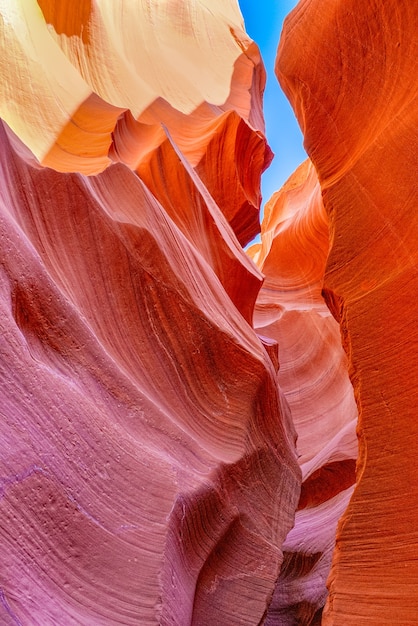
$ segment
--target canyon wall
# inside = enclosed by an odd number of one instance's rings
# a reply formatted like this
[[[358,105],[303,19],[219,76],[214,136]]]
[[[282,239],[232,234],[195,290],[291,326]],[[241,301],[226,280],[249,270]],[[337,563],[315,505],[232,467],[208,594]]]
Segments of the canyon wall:
[[[305,146],[318,174],[330,228],[330,250],[326,265],[323,290],[324,298],[339,324],[359,413],[359,459],[357,469],[357,485],[349,505],[339,523],[329,587],[330,592],[322,623],[327,625],[356,626],[360,624],[416,625],[418,618],[418,532],[416,455],[418,396],[417,266],[418,262],[418,214],[416,210],[418,161],[418,116],[416,75],[418,6],[414,1],[301,1],[284,25],[276,66],[277,75],[294,108],[305,137]]]
[[[418,11],[413,1],[302,0],[285,22],[275,70],[301,124],[309,157],[266,204],[259,243],[243,250],[260,230],[260,177],[273,158],[265,138],[262,101],[266,75],[257,45],[248,38],[236,0],[181,0],[148,2],[8,0],[1,1],[0,113],[0,421],[0,624],[31,626],[146,624],[209,626],[406,625],[418,623],[418,560],[416,450],[418,392],[417,269],[417,133],[416,72]]]
[[[284,560],[273,598],[267,614],[266,625],[319,624],[327,593],[326,584],[335,543],[336,523],[346,507],[353,490],[357,452],[356,428],[357,410],[349,377],[347,358],[342,348],[339,327],[325,303],[321,293],[330,243],[328,217],[323,204],[320,185],[313,164],[308,159],[294,173],[279,192],[275,193],[266,205],[262,226],[261,243],[253,246],[248,251],[263,272],[265,279],[256,302],[254,324],[259,333],[277,341],[279,348],[278,384],[288,401],[298,437],[297,447],[303,482],[294,525],[283,544]]]
[[[277,344],[259,339],[252,326],[253,308],[263,276],[241,248],[259,231],[260,175],[272,158],[264,137],[261,103],[265,74],[257,46],[246,36],[236,2],[111,3],[25,2],[2,3],[0,202],[1,230],[1,381],[0,618],[1,624],[77,625],[86,624],[254,624],[262,621],[283,561],[282,543],[293,524],[301,482],[289,405],[276,383]]]

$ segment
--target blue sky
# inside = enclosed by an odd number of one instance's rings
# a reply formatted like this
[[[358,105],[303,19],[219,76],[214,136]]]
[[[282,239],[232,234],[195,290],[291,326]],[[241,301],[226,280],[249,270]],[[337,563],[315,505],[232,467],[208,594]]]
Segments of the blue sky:
[[[276,156],[269,169],[264,173],[262,181],[263,204],[269,199],[273,192],[279,189],[289,176],[306,157],[302,144],[303,140],[299,127],[289,103],[281,90],[274,73],[274,64],[280,35],[284,18],[297,5],[297,0],[238,0],[244,19],[247,33],[259,46],[267,72],[267,82],[264,100],[264,112],[266,123],[266,133],[269,144]]]

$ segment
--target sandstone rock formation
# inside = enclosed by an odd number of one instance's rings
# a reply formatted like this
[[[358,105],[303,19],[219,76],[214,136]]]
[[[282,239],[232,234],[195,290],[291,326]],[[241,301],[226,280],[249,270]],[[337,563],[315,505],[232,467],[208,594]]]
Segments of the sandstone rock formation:
[[[303,481],[294,527],[283,544],[284,560],[274,595],[267,614],[266,625],[310,624],[319,619],[327,595],[326,582],[335,541],[336,523],[346,507],[354,486],[357,445],[355,430],[357,412],[338,326],[327,307],[321,294],[329,245],[328,218],[322,201],[321,190],[314,167],[309,160],[298,168],[280,191],[276,193],[266,205],[262,228],[262,242],[250,248],[249,253],[257,263],[265,277],[255,308],[254,324],[258,332],[277,341],[279,348],[279,362],[278,383],[288,400],[298,437],[297,445]]]
[[[363,624],[412,625],[418,621],[418,539],[416,457],[418,389],[417,272],[418,215],[416,210],[418,159],[418,118],[416,74],[418,11],[417,2],[376,2],[303,0],[288,18],[282,36],[276,68],[280,81],[295,109],[305,137],[305,145],[317,171],[330,226],[331,245],[324,279],[324,296],[340,326],[359,412],[359,459],[356,490],[340,522],[329,585],[330,593],[322,624],[352,626]]]
[[[263,277],[241,247],[258,230],[259,178],[271,155],[264,138],[260,104],[264,72],[256,46],[246,37],[236,3],[124,3],[123,20],[114,3],[25,2],[2,4],[2,123],[0,131],[1,247],[1,402],[0,615],[1,624],[79,625],[84,624],[254,624],[262,620],[282,563],[282,543],[292,526],[300,489],[300,472],[296,459],[294,429],[287,402],[276,385],[277,345],[260,340],[251,325],[254,303]]]
[[[418,12],[414,1],[302,0],[286,21],[275,69],[301,124],[309,157],[266,205],[260,241],[245,254],[243,248],[259,230],[260,176],[273,157],[264,137],[262,102],[265,74],[257,46],[246,36],[236,0],[157,0],[151,3],[104,0],[3,0],[0,4],[1,55],[0,60],[0,381],[0,624],[39,626],[159,624],[166,626],[310,625],[417,624],[418,588],[415,452],[418,367],[416,317],[418,219],[414,211],[417,166],[416,39]],[[360,444],[358,465],[356,427]]]

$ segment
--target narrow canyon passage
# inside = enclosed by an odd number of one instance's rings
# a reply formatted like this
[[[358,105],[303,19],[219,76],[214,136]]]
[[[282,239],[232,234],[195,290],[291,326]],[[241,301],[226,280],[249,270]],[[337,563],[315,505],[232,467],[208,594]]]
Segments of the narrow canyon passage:
[[[244,250],[260,230],[261,176],[272,161],[262,112],[265,71],[257,44],[248,35],[236,0],[123,1],[5,0],[0,3],[0,491],[0,624],[28,626],[313,626],[418,625],[418,521],[416,468],[418,423],[417,224],[418,118],[416,73],[418,5],[411,0],[301,0],[285,21],[275,71],[300,124],[308,157],[266,204],[259,242]]]
[[[287,399],[297,434],[298,461],[302,471],[302,487],[294,525],[283,544],[284,561],[265,624],[320,624],[320,617],[327,595],[326,582],[329,574],[338,520],[346,508],[354,488],[357,453],[357,409],[349,376],[347,359],[341,344],[340,328],[323,299],[322,292],[326,263],[330,247],[328,217],[323,204],[320,185],[312,163],[308,159],[296,171],[281,189],[267,203],[262,224],[261,244],[255,244],[248,251],[266,278],[257,298],[254,316],[254,326],[258,333],[277,342],[279,349],[278,384]]]

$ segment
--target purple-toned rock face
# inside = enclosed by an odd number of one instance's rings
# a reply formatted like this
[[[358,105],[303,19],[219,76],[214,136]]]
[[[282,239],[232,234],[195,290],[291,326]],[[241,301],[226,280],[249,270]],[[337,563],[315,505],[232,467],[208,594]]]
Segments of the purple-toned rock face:
[[[241,247],[258,230],[259,176],[272,157],[264,139],[260,104],[264,73],[257,48],[244,34],[238,7],[214,6],[210,15],[201,2],[181,3],[184,15],[156,15],[162,2],[149,9],[125,3],[124,23],[139,29],[131,43],[126,33],[123,55],[109,28],[113,3],[84,3],[82,9],[62,3],[39,3],[45,17],[28,1],[5,13],[3,27],[10,45],[6,78],[18,90],[14,106],[4,100],[0,158],[1,220],[1,401],[0,622],[6,624],[72,625],[121,624],[255,624],[263,618],[282,564],[282,544],[293,523],[301,482],[295,447],[295,433],[287,402],[277,386],[274,349],[268,353],[252,326],[253,308],[263,277]],[[143,33],[143,44],[162,74],[150,74],[135,46],[144,22],[159,19],[161,32]],[[25,23],[32,27],[27,64],[29,80],[18,82],[17,50],[22,50]],[[199,45],[193,58],[190,40],[179,38],[177,20],[193,29]],[[128,69],[143,86],[134,104]],[[174,61],[180,79],[175,91],[169,63]],[[167,27],[171,31],[172,59],[166,52]],[[120,82],[108,82],[112,67],[120,73]],[[202,46],[213,54],[202,60]],[[187,76],[182,59],[196,76]]]
[[[260,242],[245,252],[242,247],[259,231],[260,175],[273,158],[265,140],[262,104],[265,74],[257,46],[247,37],[236,0],[181,0],[146,2],[19,0],[0,3],[0,471],[0,624],[7,626],[258,626],[358,626],[363,623],[411,626],[417,617],[416,407],[417,383],[416,279],[418,231],[415,203],[417,162],[416,50],[417,5],[413,2],[362,3],[358,0],[302,0],[285,23],[276,70],[301,123],[310,157],[266,205]],[[361,440],[357,471],[357,428]]]
[[[293,522],[300,481],[289,409],[276,384],[274,367],[256,334],[237,308],[232,275],[242,284],[250,301],[261,280],[215,203],[204,198],[204,187],[193,172],[183,174],[189,189],[198,198],[202,221],[212,219],[211,231],[219,240],[219,258],[211,257],[207,232],[188,238],[135,174],[124,165],[113,165],[97,177],[60,173],[28,164],[16,148],[17,142],[4,127],[1,132],[1,236],[2,412],[3,428],[1,466],[3,496],[0,501],[3,607],[23,623],[64,624],[212,623],[232,612],[250,625],[263,616],[282,561],[281,545]]]

